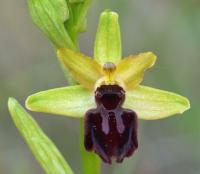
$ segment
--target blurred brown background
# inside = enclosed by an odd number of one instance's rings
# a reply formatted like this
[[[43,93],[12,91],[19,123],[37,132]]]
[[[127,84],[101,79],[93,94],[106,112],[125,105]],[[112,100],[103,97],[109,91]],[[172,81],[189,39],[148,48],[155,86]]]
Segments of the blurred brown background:
[[[135,155],[130,158],[125,160],[123,164],[115,164],[111,166],[103,165],[103,174],[200,174],[200,108],[199,104],[200,94],[200,20],[200,0],[117,0],[95,0],[89,13],[88,26],[88,31],[80,36],[81,50],[87,54],[92,55],[93,45],[98,18],[101,11],[106,8],[119,12],[123,43],[123,52],[124,56],[129,54],[142,52],[151,50],[158,56],[158,60],[154,68],[147,72],[143,84],[147,84],[154,87],[176,92],[186,96],[190,99],[192,108],[181,116],[179,115],[167,119],[156,121],[140,121],[139,127],[140,145],[139,149]],[[7,111],[7,100],[9,96],[15,97],[23,104],[27,96],[35,92],[66,85],[65,79],[63,74],[56,59],[55,54],[49,42],[33,23],[29,15],[26,1],[18,0],[9,1],[7,0],[0,0],[0,174],[43,174],[43,172],[15,127]],[[47,134],[56,144],[72,167],[76,174],[80,174],[79,137],[79,121],[69,118],[44,114],[32,113],[34,117],[39,123],[42,128]]]

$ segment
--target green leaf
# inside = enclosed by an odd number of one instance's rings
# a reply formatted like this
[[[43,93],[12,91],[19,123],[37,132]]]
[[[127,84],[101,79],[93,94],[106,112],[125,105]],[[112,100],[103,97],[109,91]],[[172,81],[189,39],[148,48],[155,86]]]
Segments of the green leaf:
[[[133,89],[140,84],[140,83],[143,79],[144,73],[147,69],[151,68],[155,63],[156,59],[156,57],[152,52],[148,52],[146,53],[142,53],[138,55],[132,55],[128,57],[121,60],[117,66],[116,73],[115,71],[116,77],[116,79],[123,82],[127,90],[128,89]]]
[[[95,44],[94,51],[94,56],[97,61],[101,64],[105,64],[107,62],[111,62],[117,64],[120,60],[122,56],[121,49],[121,42],[120,27],[118,21],[118,14],[114,12],[110,11],[106,11],[101,14],[101,15],[98,27]]]
[[[27,98],[26,103],[26,107],[30,110],[39,112],[43,112],[55,114],[68,116],[73,117],[83,117],[86,111],[90,109],[91,108],[95,107],[95,104],[92,92],[88,91],[88,90],[81,86],[77,85],[78,86],[73,86],[54,89],[49,90],[40,92],[32,95]]]
[[[52,42],[56,48],[62,48],[66,47],[72,49],[76,49],[76,48],[69,35],[65,28],[64,23],[69,17],[69,12],[66,1],[64,0],[29,0],[28,2],[31,15],[34,22],[48,37]]]
[[[72,75],[76,81],[77,81],[82,85],[89,89],[93,90],[95,84],[98,79],[101,78],[101,66],[95,61],[91,58],[84,55],[78,52],[75,52],[71,50],[67,49],[60,49],[57,51],[57,55],[69,71]]]
[[[51,140],[47,137],[41,129],[36,122],[22,107],[14,98],[10,98],[8,102],[9,111],[16,126],[29,146],[33,153],[36,158],[47,174],[73,174],[72,170],[71,169],[65,160]]]
[[[174,93],[157,89],[152,88],[143,86],[139,86],[133,90],[130,90],[126,92],[126,99],[124,105],[124,107],[134,110],[138,115],[139,119],[151,120],[160,119],[168,117],[175,114],[182,113],[190,108],[190,104],[188,99],[184,97]]]

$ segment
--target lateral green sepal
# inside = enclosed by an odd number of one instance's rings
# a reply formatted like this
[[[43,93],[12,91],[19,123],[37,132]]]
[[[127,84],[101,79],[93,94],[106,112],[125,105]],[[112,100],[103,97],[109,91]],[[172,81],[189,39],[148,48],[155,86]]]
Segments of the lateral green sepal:
[[[171,116],[175,114],[180,114],[189,109],[190,107],[190,103],[188,99],[187,98],[177,94],[170,92],[162,90],[144,86],[138,86],[138,87],[132,90],[128,90],[126,93],[126,99],[124,105],[124,107],[134,110],[138,115],[139,119],[149,120],[153,120],[165,118]]]
[[[85,88],[79,85],[75,86],[72,86],[60,88],[53,89],[45,91],[40,92],[32,95],[27,98],[26,103],[26,107],[30,110],[38,112],[42,112],[61,115],[77,118],[79,118],[83,117],[86,111],[90,109],[95,107],[95,102],[93,97],[93,93],[89,91]]]

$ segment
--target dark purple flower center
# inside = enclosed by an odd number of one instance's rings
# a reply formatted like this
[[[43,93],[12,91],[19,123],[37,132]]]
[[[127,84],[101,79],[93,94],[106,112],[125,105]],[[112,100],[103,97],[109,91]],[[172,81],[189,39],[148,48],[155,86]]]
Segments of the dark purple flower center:
[[[97,88],[97,90],[95,92],[95,98],[97,105],[101,107],[102,105],[105,109],[109,110],[116,109],[116,108],[121,106],[123,103],[125,99],[125,91],[120,87],[116,85],[102,85],[101,87]]]
[[[85,115],[85,148],[89,151],[93,150],[101,157],[104,162],[111,163],[111,158],[115,157],[117,162],[122,162],[124,158],[129,156],[133,154],[133,152],[137,149],[138,145],[137,138],[137,116],[135,112],[131,110],[122,108],[122,105],[125,99],[125,91],[120,86],[116,85],[103,85],[96,89],[95,93],[95,97],[97,108],[88,110]]]

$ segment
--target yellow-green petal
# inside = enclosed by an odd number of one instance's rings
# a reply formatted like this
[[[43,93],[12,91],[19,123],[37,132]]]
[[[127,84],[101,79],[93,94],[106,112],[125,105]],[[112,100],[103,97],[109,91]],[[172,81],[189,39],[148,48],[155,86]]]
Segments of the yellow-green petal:
[[[94,103],[93,93],[89,91],[85,88],[79,85],[75,86],[72,86],[60,88],[53,89],[45,91],[40,92],[32,95],[27,98],[26,102],[26,106],[29,110],[33,111],[42,112],[61,115],[72,117],[83,117],[86,111],[94,107],[95,107],[95,101]]]
[[[9,110],[13,120],[16,126],[23,137],[29,146],[32,152],[44,170],[46,174],[73,174],[73,173],[70,167],[67,163],[62,155],[54,144],[45,134],[36,122],[23,108],[14,98],[10,98],[8,104]]]
[[[138,115],[139,119],[152,120],[165,118],[175,114],[182,113],[190,108],[190,104],[188,99],[180,95],[170,92],[157,89],[144,86],[139,86],[133,90],[128,90],[126,93],[126,99],[124,105],[124,107],[134,110]]]
[[[106,11],[101,14],[97,32],[96,37],[95,45],[94,50],[94,54],[95,60],[96,60],[101,64],[103,65],[104,64],[107,62],[111,62],[117,64],[120,60],[122,56],[121,55],[121,40],[120,27],[118,21],[118,14],[114,12],[110,11]]]
[[[123,82],[126,88],[128,89],[132,89],[138,86],[141,81],[143,80],[144,72],[149,68],[153,66],[156,60],[156,56],[151,52],[146,52],[148,53],[142,53],[138,55],[130,56],[121,60],[119,64],[117,65],[117,69],[115,73],[116,75],[116,79],[119,81]]]
[[[101,66],[95,61],[93,59],[82,54],[68,49],[59,49],[57,53],[58,56],[64,64],[74,78],[74,79],[87,88],[93,90],[94,86],[96,82],[101,76]]]

